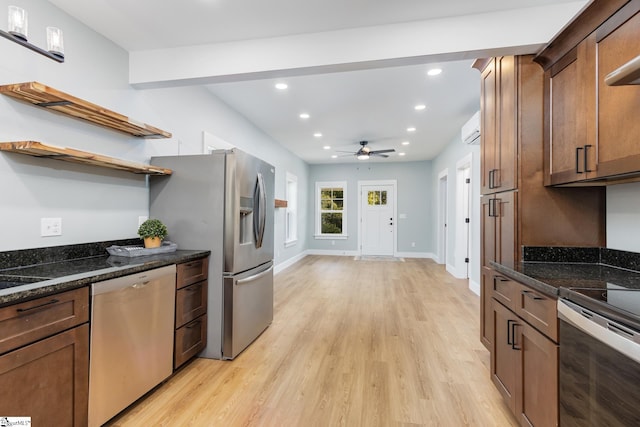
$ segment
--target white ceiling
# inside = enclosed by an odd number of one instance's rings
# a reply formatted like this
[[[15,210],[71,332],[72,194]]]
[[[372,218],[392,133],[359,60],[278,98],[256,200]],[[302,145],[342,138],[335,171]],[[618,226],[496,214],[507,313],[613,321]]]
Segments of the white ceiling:
[[[379,161],[410,161],[432,159],[460,132],[460,127],[479,107],[479,72],[470,68],[471,60],[335,73],[208,85],[208,89],[278,142],[309,163],[356,161],[353,157],[329,158],[334,150],[357,150],[359,140],[370,140],[372,149],[393,148],[407,153],[403,158],[395,155]],[[294,0],[107,0],[48,0],[54,4],[129,51],[187,46],[373,26],[563,3],[571,3],[575,0],[342,0],[325,0],[318,2]],[[429,78],[425,72],[432,66],[443,68],[443,74]],[[285,92],[274,89],[274,83],[283,80],[290,86]],[[416,112],[413,107],[420,102],[426,104],[426,110]],[[302,111],[312,115],[308,120],[301,120],[298,116]],[[405,131],[410,125],[418,129],[412,135]],[[313,132],[322,132],[323,138],[313,138]],[[322,150],[323,145],[330,145],[332,150]],[[411,141],[409,146],[399,145],[403,141]]]

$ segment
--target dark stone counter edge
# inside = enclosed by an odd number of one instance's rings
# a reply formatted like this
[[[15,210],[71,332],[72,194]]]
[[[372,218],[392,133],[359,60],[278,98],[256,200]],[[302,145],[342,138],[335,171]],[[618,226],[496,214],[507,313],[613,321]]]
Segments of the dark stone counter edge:
[[[107,272],[103,272],[95,274],[88,273],[82,278],[69,280],[64,277],[56,279],[47,280],[39,283],[29,284],[15,288],[9,289],[11,292],[4,295],[0,295],[0,307],[14,304],[82,287],[97,282],[107,280],[157,268],[173,264],[177,264],[203,258],[210,255],[210,251],[193,251],[192,253],[179,255],[159,260],[153,260],[147,261],[141,260],[141,264],[118,267],[115,267]]]
[[[557,288],[518,272],[510,268],[493,261],[490,261],[490,265],[498,272],[507,276],[512,279],[530,287],[533,289],[550,296],[557,298],[559,294],[559,289]]]

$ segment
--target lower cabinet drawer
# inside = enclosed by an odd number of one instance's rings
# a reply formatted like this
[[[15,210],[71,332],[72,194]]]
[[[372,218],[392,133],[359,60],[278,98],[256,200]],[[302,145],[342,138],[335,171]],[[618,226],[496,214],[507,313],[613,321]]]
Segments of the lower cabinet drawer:
[[[207,335],[207,316],[206,314],[175,330],[175,337],[174,369],[176,369],[196,355],[206,347]]]
[[[515,309],[515,313],[556,343],[558,340],[557,299],[551,297],[541,293],[521,284],[514,282],[517,286],[518,297]]]
[[[89,321],[89,292],[88,287],[81,288],[5,307],[0,309],[0,354],[28,344]]]
[[[504,276],[494,271],[491,277],[491,283],[492,297],[510,309],[515,311],[518,288],[518,284]]]
[[[207,309],[207,298],[208,282],[204,281],[179,289],[176,293],[176,301],[175,324],[177,329],[194,319],[206,313]]]
[[[177,264],[177,269],[176,288],[179,289],[185,286],[207,279],[208,273],[209,257],[181,264]]]

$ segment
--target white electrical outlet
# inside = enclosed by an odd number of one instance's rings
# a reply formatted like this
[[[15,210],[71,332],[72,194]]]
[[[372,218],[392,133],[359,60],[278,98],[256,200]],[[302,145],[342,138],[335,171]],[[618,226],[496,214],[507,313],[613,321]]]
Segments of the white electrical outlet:
[[[148,219],[148,216],[139,216],[138,219],[138,227]]]
[[[416,245],[416,243],[415,242],[411,242],[411,247],[415,247]]]
[[[48,236],[57,236],[62,235],[62,218],[41,218],[41,236],[45,237]]]
[[[331,245],[335,245],[335,241],[333,239],[331,242]]]

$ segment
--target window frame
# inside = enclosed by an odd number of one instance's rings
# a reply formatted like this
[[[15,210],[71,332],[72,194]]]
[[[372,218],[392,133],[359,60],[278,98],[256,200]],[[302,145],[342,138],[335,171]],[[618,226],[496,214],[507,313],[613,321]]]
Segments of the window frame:
[[[346,239],[348,238],[347,229],[348,212],[347,205],[347,181],[318,181],[315,184],[315,229],[314,239],[318,239],[335,240]],[[340,212],[342,215],[342,233],[338,234],[321,233],[321,217],[323,213],[321,199],[321,192],[323,188],[341,188],[343,192],[343,207],[341,211],[332,211],[335,212]]]
[[[296,245],[298,238],[298,218],[297,214],[298,188],[298,180],[296,175],[286,172],[285,189],[285,198],[287,201],[287,206],[285,212],[285,232],[284,247],[290,247]],[[295,184],[295,195],[290,195],[290,184]],[[290,221],[291,216],[293,219],[293,228],[291,228]]]

